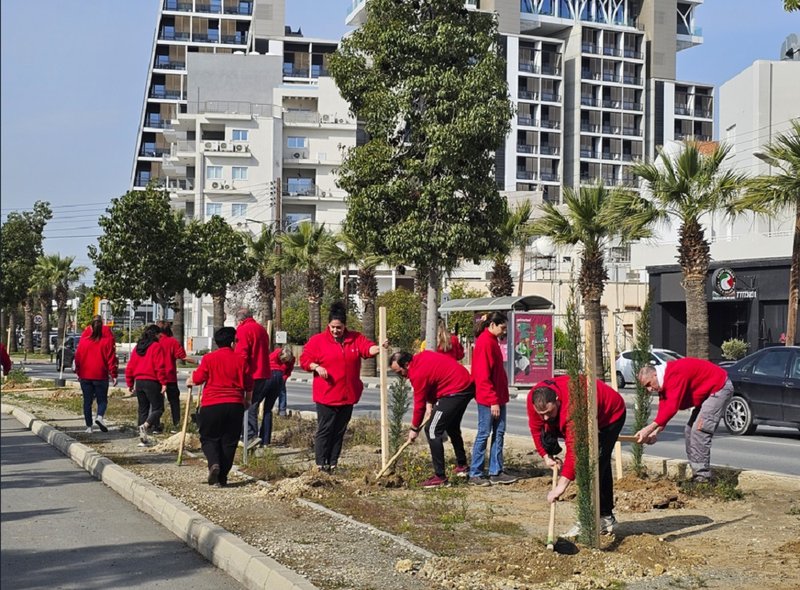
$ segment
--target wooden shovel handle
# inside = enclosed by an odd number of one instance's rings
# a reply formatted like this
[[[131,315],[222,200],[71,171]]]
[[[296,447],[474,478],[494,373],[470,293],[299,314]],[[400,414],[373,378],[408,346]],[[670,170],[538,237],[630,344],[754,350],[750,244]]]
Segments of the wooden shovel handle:
[[[547,543],[547,547],[550,551],[554,549],[555,537],[555,518],[556,502],[552,502],[550,505],[550,511]],[[552,490],[556,488],[558,481],[558,465],[554,465],[552,468]]]
[[[185,442],[186,434],[188,427],[189,416],[192,397],[192,387],[188,386],[188,397],[185,409],[183,420],[180,442],[178,451],[177,464],[179,466],[181,465]]]

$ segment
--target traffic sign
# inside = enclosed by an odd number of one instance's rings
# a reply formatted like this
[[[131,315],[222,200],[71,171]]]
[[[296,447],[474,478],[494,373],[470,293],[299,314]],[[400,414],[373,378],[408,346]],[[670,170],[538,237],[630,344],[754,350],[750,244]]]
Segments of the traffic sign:
[[[36,314],[33,319],[34,324],[37,325],[37,326],[42,324],[43,322],[43,316],[40,314]]]
[[[278,344],[286,344],[287,342],[287,332],[285,331],[276,331],[275,334],[275,343]]]

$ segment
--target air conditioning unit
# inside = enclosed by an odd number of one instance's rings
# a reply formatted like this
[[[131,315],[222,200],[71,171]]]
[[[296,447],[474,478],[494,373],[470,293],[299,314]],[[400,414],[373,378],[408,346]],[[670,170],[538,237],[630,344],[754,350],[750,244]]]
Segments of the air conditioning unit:
[[[302,154],[300,152],[296,152],[291,156],[296,159],[297,159],[301,158]]]
[[[330,115],[324,114],[326,115],[322,115],[322,121],[327,123],[328,122],[329,122],[331,118]]]
[[[339,124],[344,124],[346,122],[345,119],[336,119],[336,123]]]
[[[227,144],[223,142],[219,144],[219,150],[222,151],[228,151],[229,148]]]
[[[238,152],[247,151],[247,146],[244,144],[237,144],[234,146],[234,150]]]
[[[219,149],[219,142],[215,141],[207,141],[203,143],[204,147],[204,151],[218,151]]]
[[[223,185],[221,181],[213,181],[211,184],[211,188],[214,189],[218,189],[222,188]]]

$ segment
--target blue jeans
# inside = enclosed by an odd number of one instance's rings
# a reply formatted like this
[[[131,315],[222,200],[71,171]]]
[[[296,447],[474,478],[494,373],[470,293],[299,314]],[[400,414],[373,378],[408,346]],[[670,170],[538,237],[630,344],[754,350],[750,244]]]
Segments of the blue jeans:
[[[285,415],[287,410],[287,402],[286,381],[281,377],[279,396],[278,394],[278,411],[279,415]]]
[[[271,377],[267,382],[267,387],[264,399],[264,404],[262,422],[259,433],[262,445],[269,445],[271,441],[273,419],[272,410],[276,400],[279,396],[280,388],[283,383],[283,376],[281,371],[273,371]]]
[[[506,405],[500,405],[500,418],[492,419],[490,406],[478,404],[478,430],[472,452],[472,461],[470,469],[470,477],[482,477],[484,473],[484,468],[487,442],[491,433],[492,437],[489,456],[489,476],[499,475],[503,470],[503,445],[506,426]]]
[[[89,427],[93,425],[92,408],[92,404],[95,399],[97,400],[97,415],[104,416],[107,408],[109,383],[108,380],[85,380],[81,379],[80,384],[83,396],[83,409],[86,426]]]

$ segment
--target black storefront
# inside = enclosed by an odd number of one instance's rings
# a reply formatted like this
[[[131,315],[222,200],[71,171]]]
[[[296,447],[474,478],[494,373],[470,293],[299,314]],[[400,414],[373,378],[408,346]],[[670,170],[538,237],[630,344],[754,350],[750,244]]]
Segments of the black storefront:
[[[739,338],[749,343],[751,352],[768,346],[781,344],[781,335],[786,331],[790,263],[789,257],[757,260],[715,261],[711,263],[706,284],[709,325],[709,355],[712,360],[722,359],[721,344],[731,338]],[[670,349],[686,354],[686,316],[685,293],[681,285],[682,276],[679,265],[647,267],[653,300],[651,318],[652,346]]]

